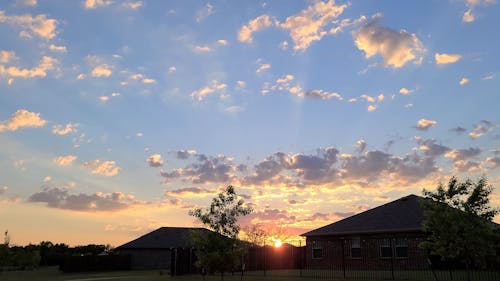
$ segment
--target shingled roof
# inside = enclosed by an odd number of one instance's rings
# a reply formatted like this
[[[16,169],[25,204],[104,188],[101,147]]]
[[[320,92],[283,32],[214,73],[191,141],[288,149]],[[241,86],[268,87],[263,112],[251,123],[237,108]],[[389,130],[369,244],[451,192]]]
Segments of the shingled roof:
[[[367,234],[372,233],[399,232],[421,231],[424,221],[424,210],[420,203],[423,198],[412,194],[380,206],[341,220],[303,234],[301,235],[307,237],[314,236],[337,235]]]
[[[192,231],[211,232],[210,230],[203,228],[177,227],[161,227],[134,240],[120,246],[116,249],[160,249],[183,248],[189,246],[189,236]]]

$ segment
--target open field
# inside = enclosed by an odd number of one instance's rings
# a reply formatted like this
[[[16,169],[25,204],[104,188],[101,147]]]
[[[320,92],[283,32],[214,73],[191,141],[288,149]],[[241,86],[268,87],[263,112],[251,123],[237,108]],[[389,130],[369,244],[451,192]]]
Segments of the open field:
[[[173,278],[168,275],[168,271],[161,272],[158,270],[136,271],[95,272],[87,273],[63,273],[58,271],[57,267],[47,267],[36,270],[30,271],[4,272],[0,273],[0,280],[5,281],[104,281],[108,280],[125,281],[157,281],[161,280],[182,281],[199,281],[203,280],[201,275],[192,275],[180,276]],[[392,280],[391,271],[351,271],[346,273],[346,279],[343,279],[343,273],[335,271],[304,270],[301,278],[299,270],[276,270],[266,272],[266,276],[263,271],[246,272],[243,280],[248,281],[258,281],[262,280],[275,281],[302,281],[325,280],[349,280],[353,281],[362,280],[380,281],[385,280]],[[406,271],[404,272],[395,272],[395,281],[428,281],[436,280],[431,271]],[[472,274],[472,280],[485,281],[489,281],[500,280],[500,273],[484,272]],[[449,271],[436,272],[437,281],[450,280]],[[240,273],[235,273],[234,276],[230,274],[225,275],[224,280],[229,281],[240,281],[241,277]],[[467,280],[465,272],[453,272],[453,280]],[[216,281],[220,280],[220,275],[206,276],[205,281]]]

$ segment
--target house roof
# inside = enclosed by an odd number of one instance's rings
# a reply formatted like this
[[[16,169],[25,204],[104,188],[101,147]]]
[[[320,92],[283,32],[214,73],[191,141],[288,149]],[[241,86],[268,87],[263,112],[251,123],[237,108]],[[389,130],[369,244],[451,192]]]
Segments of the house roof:
[[[359,234],[378,233],[393,232],[400,232],[421,231],[424,221],[424,210],[420,203],[423,198],[412,194],[355,215],[336,222],[302,234],[302,236],[346,235]]]
[[[160,249],[181,248],[189,246],[189,236],[192,231],[211,232],[210,230],[203,228],[181,227],[162,227],[138,238],[120,246],[116,249]]]

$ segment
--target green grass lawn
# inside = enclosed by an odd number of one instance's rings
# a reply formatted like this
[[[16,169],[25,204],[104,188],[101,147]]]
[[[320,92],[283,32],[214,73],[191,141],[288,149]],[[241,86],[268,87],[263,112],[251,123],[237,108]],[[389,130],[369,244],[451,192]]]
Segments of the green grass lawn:
[[[174,278],[170,277],[168,271],[153,270],[143,271],[125,271],[103,272],[77,273],[62,273],[55,267],[46,267],[31,271],[0,272],[0,281],[105,281],[109,280],[114,281],[157,281],[161,280],[180,281],[203,281],[202,275],[195,275],[179,276]],[[301,278],[299,270],[276,270],[272,271],[267,271],[264,277],[264,272],[246,272],[243,279],[245,281],[302,281],[325,280],[345,280],[356,281],[361,280],[380,281],[391,280],[392,275],[390,271],[351,271],[346,273],[346,279],[343,279],[343,275],[340,271],[310,270],[304,270]],[[431,271],[401,271],[394,274],[395,281],[431,281],[435,280]],[[472,275],[472,280],[485,281],[490,281],[500,280],[500,272],[490,273],[476,273]],[[241,281],[241,276],[239,272],[233,275],[230,273],[224,276],[224,281]],[[435,273],[439,281],[450,280],[449,272],[445,271]],[[466,272],[453,272],[453,281],[466,280]],[[220,275],[212,275],[205,278],[206,281],[216,281],[220,280]]]

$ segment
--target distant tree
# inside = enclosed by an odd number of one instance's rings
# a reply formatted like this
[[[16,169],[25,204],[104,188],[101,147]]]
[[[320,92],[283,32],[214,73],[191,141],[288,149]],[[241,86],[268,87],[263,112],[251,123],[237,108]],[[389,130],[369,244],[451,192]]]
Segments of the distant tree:
[[[0,271],[1,271],[3,266],[5,266],[9,264],[9,260],[10,256],[9,254],[10,250],[9,245],[10,241],[10,237],[7,230],[4,234],[4,241],[1,245],[0,243]]]
[[[452,177],[445,188],[440,182],[435,192],[422,190],[426,200],[423,200],[423,205],[426,211],[426,220],[424,226],[424,230],[429,233],[429,238],[420,245],[432,254],[440,256],[442,259],[450,261],[457,260],[464,262],[468,272],[471,265],[480,266],[484,265],[485,259],[488,255],[493,255],[499,240],[498,230],[493,225],[492,220],[499,210],[490,207],[490,195],[493,189],[484,177],[475,182],[468,179],[460,183],[456,177]]]
[[[260,246],[264,246],[267,238],[268,240],[269,233],[263,228],[261,224],[253,224],[243,228],[244,234],[245,234],[243,239],[247,241],[253,245]]]
[[[237,224],[239,217],[250,214],[253,210],[249,207],[245,206],[243,199],[239,198],[232,186],[228,186],[225,190],[212,199],[210,207],[204,210],[198,208],[190,211],[188,214],[196,218],[208,228],[214,232],[210,233],[205,233],[198,231],[192,234],[191,241],[196,250],[197,262],[197,266],[207,271],[212,272],[218,271],[221,275],[221,280],[223,280],[224,272],[232,271],[240,258],[243,250],[243,246],[237,238],[241,226]]]

